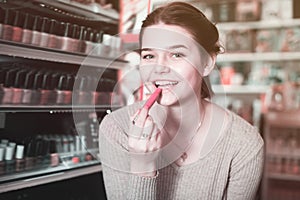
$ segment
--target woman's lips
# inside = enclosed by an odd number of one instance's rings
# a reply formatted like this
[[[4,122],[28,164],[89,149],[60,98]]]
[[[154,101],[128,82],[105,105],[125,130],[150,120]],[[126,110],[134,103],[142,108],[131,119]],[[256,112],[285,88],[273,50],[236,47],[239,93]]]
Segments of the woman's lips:
[[[178,81],[161,80],[160,80],[156,81],[154,81],[154,85],[159,88],[166,89],[170,88],[178,84]]]

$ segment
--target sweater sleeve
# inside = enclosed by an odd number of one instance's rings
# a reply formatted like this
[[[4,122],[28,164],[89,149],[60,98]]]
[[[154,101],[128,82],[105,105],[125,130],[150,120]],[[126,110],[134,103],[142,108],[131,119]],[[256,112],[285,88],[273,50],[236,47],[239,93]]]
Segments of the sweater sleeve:
[[[258,132],[248,129],[248,136],[239,141],[238,145],[240,147],[233,159],[231,165],[231,167],[227,189],[226,199],[235,200],[250,200],[255,199],[260,182],[262,177],[264,160],[264,150],[263,141]]]
[[[99,143],[100,159],[102,164],[104,183],[107,197],[109,200],[122,199],[134,200],[147,199],[156,199],[156,187],[157,177],[143,177],[130,173],[130,155],[128,151],[128,138],[126,132],[121,128],[125,127],[117,123],[116,119],[114,118],[112,114],[108,114],[102,121],[100,125],[99,134]],[[122,119],[120,122],[122,123]]]

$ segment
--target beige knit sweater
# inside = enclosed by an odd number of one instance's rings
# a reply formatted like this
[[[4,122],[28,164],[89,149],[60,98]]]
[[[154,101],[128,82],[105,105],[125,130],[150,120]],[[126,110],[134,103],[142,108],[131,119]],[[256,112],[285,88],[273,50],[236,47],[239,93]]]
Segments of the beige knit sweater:
[[[206,200],[219,200],[223,199],[234,200],[247,200],[254,199],[262,176],[264,152],[263,141],[257,130],[235,114],[228,111],[230,116],[229,124],[225,132],[215,142],[208,153],[192,164],[179,167],[174,163],[170,164],[159,170],[157,176],[152,178],[140,176],[128,173],[130,167],[127,142],[127,137],[129,116],[133,114],[140,105],[134,104],[115,111],[105,116],[100,125],[99,139],[100,157],[103,169],[103,174],[106,192],[107,196],[109,200],[129,199],[138,200],[193,200],[197,199]]]

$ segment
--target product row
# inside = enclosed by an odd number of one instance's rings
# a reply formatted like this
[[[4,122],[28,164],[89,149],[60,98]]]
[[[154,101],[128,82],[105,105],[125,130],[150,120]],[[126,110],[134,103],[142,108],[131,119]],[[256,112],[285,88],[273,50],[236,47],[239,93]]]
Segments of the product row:
[[[300,178],[300,158],[289,158],[277,156],[267,156],[267,164],[266,162],[267,170],[270,173],[272,173],[287,174],[299,176]]]
[[[288,128],[280,128],[276,127],[271,129],[269,138],[267,141],[267,149],[268,153],[276,155],[288,156],[293,157],[299,157],[300,155],[300,129]]]
[[[86,75],[82,76],[76,76],[75,74],[63,72],[56,70],[35,69],[21,65],[6,65],[0,66],[0,104],[19,104],[42,105],[72,105],[70,104],[79,105],[110,105],[112,98],[114,95],[113,89],[116,83],[115,80],[108,78],[98,78]]]
[[[80,163],[95,160],[95,156],[87,150],[86,141],[86,136],[72,135],[38,135],[34,137],[26,138],[20,142],[14,141],[7,139],[1,139],[0,148],[0,175],[5,175],[14,173],[19,172],[42,169],[59,166],[61,164],[68,167]]]
[[[210,75],[210,79],[212,84],[237,85],[243,85],[241,84],[250,85],[270,85],[279,83],[283,83],[287,81],[298,83],[300,83],[300,61],[286,61],[278,62],[264,61],[256,62],[228,62],[218,63],[219,71],[215,72],[215,71]]]
[[[203,3],[198,3],[201,5],[195,5],[205,11],[206,15],[212,20],[216,22],[221,22],[244,21],[251,21],[264,20],[275,19],[292,18],[298,15],[293,12],[293,0],[284,0],[286,1],[278,0],[255,0],[251,1],[245,0],[227,0],[225,1],[214,1]]]
[[[249,30],[251,29],[243,30],[236,30],[220,31],[221,40],[225,48],[226,52],[286,52],[300,52],[300,39],[299,41],[300,33],[300,29],[299,25],[294,27],[284,28],[271,29]]]
[[[101,28],[97,29],[68,22],[60,21],[46,17],[31,14],[9,9],[0,9],[0,39],[10,41],[36,46],[62,50],[62,51],[96,55],[105,57],[107,56],[112,57],[117,55],[121,48],[121,39],[117,36],[111,35],[106,33]]]

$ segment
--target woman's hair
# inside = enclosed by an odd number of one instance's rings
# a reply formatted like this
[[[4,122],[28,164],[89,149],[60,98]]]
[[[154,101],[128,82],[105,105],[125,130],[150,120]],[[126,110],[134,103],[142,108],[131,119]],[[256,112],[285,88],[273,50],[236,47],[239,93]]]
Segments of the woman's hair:
[[[191,5],[187,3],[181,2],[172,2],[156,9],[151,13],[147,17],[143,22],[142,27],[139,38],[141,43],[143,33],[143,29],[149,26],[158,24],[163,23],[169,25],[174,25],[179,26],[187,30],[192,35],[194,40],[198,42],[210,55],[215,56],[221,52],[221,47],[219,43],[219,34],[217,29],[213,23],[207,19],[207,17],[199,10]],[[207,79],[202,81],[202,89],[201,94],[202,98],[211,98],[210,92],[211,90],[209,81]]]

